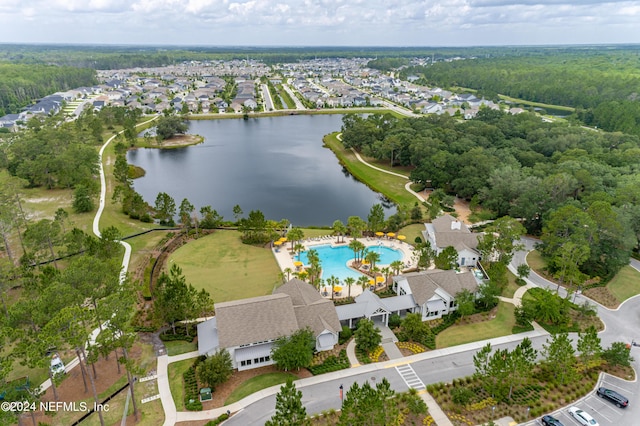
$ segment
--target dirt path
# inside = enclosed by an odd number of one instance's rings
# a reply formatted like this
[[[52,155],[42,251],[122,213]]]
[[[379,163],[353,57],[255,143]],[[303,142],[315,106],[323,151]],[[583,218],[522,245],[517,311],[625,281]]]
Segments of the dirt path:
[[[467,225],[471,224],[469,217],[472,213],[469,206],[469,202],[463,199],[456,197],[454,201],[454,209],[456,213],[458,218]],[[421,196],[426,200],[428,199],[429,195],[432,191],[430,190],[424,190],[417,193]]]

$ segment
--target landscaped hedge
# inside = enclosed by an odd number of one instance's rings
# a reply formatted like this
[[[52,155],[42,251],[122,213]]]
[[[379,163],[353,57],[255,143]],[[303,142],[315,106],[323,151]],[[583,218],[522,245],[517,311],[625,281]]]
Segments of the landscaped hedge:
[[[187,336],[186,327],[184,324],[178,324],[175,328],[176,333],[174,335],[173,329],[166,330],[158,336],[163,341],[173,341],[180,340],[189,342],[193,341],[197,334],[197,328],[194,324],[190,326],[189,334]]]
[[[183,374],[184,389],[185,393],[184,400],[185,408],[190,411],[202,411],[203,407],[199,397],[198,384],[196,376],[196,369],[199,363],[202,362],[202,357],[197,357],[193,365]]]
[[[309,371],[314,375],[322,374],[343,369],[346,369],[350,367],[350,363],[347,356],[345,349],[342,349],[337,357],[332,355],[328,357],[322,364],[309,367]]]
[[[227,413],[223,413],[215,419],[210,421],[205,424],[205,426],[216,426],[218,425],[229,418],[230,417]]]

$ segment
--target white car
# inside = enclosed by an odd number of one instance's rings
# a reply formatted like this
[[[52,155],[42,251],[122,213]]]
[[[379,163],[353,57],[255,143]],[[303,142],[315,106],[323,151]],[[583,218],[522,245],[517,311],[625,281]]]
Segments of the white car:
[[[569,411],[572,417],[579,423],[584,426],[599,426],[599,423],[592,417],[587,413],[577,407],[574,406],[569,408]]]

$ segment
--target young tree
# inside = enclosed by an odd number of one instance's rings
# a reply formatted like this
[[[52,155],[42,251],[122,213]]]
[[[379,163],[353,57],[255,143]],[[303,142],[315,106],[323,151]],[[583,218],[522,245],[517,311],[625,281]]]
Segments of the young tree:
[[[602,354],[602,358],[609,364],[614,366],[617,365],[629,367],[634,360],[634,359],[630,354],[630,347],[623,342],[613,342],[610,347],[604,350]]]
[[[197,366],[196,373],[200,381],[208,385],[213,391],[219,385],[227,381],[233,372],[233,367],[230,355],[226,349],[222,349],[209,356]]]
[[[455,299],[458,305],[458,311],[462,318],[467,315],[472,315],[475,311],[475,297],[473,293],[466,289],[464,289],[456,294]]]
[[[191,216],[195,208],[188,200],[189,199],[184,198],[181,203],[179,209],[179,214],[181,222],[187,232],[192,224],[192,220]]]
[[[157,196],[155,203],[155,216],[159,221],[161,225],[174,226],[175,224],[173,217],[175,216],[176,212],[176,207],[175,200],[165,192],[160,192]]]
[[[383,426],[397,424],[401,423],[399,410],[393,398],[395,392],[391,388],[389,383],[385,377],[373,389],[367,381],[360,387],[356,381],[346,393],[341,412],[338,424],[342,426],[356,425]]]
[[[313,358],[313,353],[315,349],[315,339],[312,331],[309,328],[296,331],[291,337],[282,337],[277,339],[274,343],[272,350],[272,358],[278,367],[286,371],[309,367]]]
[[[373,233],[381,231],[384,227],[385,217],[383,208],[381,204],[374,204],[371,208],[367,218],[367,225],[369,232]]]
[[[531,340],[526,336],[519,345],[514,350],[510,352],[507,358],[507,368],[508,370],[507,383],[509,387],[509,392],[507,398],[511,400],[514,388],[517,388],[526,382],[531,375],[531,372],[535,363],[537,352],[532,346]]]
[[[202,218],[200,224],[201,228],[210,229],[216,228],[220,226],[223,221],[223,217],[215,210],[210,206],[205,206],[200,209],[200,213]]]
[[[580,359],[586,368],[590,368],[594,362],[600,359],[602,353],[601,340],[598,336],[595,326],[591,325],[583,333],[579,333],[579,339],[577,345],[577,350],[578,350]]]
[[[347,223],[347,227],[351,236],[355,239],[362,237],[362,233],[367,227],[367,223],[362,220],[359,216],[349,216]]]
[[[291,378],[289,378],[284,385],[282,385],[279,392],[276,396],[275,414],[264,424],[267,426],[305,426],[311,424],[307,418],[306,410],[302,403],[302,392],[297,390]]]
[[[73,207],[75,212],[80,213],[84,213],[92,211],[95,207],[93,200],[93,194],[91,190],[88,186],[79,184],[75,188],[73,196]]]
[[[551,334],[551,341],[547,340],[543,347],[543,354],[547,368],[553,373],[555,379],[561,384],[565,384],[575,376],[575,368],[576,362],[575,351],[569,338],[567,333]]]
[[[173,263],[168,275],[163,272],[157,281],[156,292],[154,300],[154,309],[157,316],[166,323],[170,324],[175,335],[176,333],[176,322],[189,319],[194,319],[198,313],[196,302],[197,292],[192,285],[188,285],[180,267]],[[187,327],[187,333],[189,332]]]
[[[376,262],[380,261],[381,257],[379,253],[374,251],[367,250],[364,257],[366,261],[370,263],[372,271],[376,266]]]
[[[412,341],[421,343],[431,334],[431,330],[429,326],[423,321],[420,313],[408,313],[401,323],[402,331],[406,334],[407,338]]]
[[[380,331],[374,325],[373,321],[365,318],[359,321],[355,336],[356,347],[363,352],[370,352],[380,345],[382,338]]]
[[[458,254],[454,247],[448,246],[443,249],[435,258],[435,264],[436,268],[446,270],[450,270],[457,266]]]

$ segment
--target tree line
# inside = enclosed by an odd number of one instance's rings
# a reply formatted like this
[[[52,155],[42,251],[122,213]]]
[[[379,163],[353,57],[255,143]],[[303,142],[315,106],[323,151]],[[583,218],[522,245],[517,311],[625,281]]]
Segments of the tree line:
[[[637,250],[640,233],[640,194],[639,189],[640,139],[634,135],[598,132],[562,123],[544,123],[536,115],[529,113],[512,115],[483,107],[475,119],[461,122],[446,115],[398,120],[389,115],[372,115],[366,118],[351,114],[343,118],[342,137],[345,148],[353,148],[377,159],[387,161],[392,165],[412,166],[411,180],[470,200],[472,208],[483,207],[485,218],[508,216],[520,218],[528,233],[541,236],[546,245],[543,253],[551,260],[552,274],[563,268],[557,258],[577,258],[580,272],[592,277],[598,276],[607,281],[627,262],[632,249]],[[584,235],[590,248],[588,253],[563,253],[555,242],[555,238],[569,237],[576,245]],[[583,214],[576,217],[564,210],[572,207]],[[569,223],[579,218],[581,230]]]
[[[536,102],[574,107],[578,109],[574,116],[586,124],[600,127],[606,130],[640,134],[640,105],[637,98],[640,88],[640,78],[637,74],[637,50],[629,48],[610,51],[594,50],[584,51],[574,50],[559,54],[545,53],[536,55],[478,58],[446,62],[440,62],[427,66],[404,68],[401,73],[405,77],[412,74],[422,77],[415,83],[431,86],[452,88],[461,87],[477,90],[477,97],[498,100],[498,94]]]
[[[90,69],[67,66],[58,66],[39,64],[30,64],[0,63],[0,116],[12,113],[17,113],[33,101],[56,92],[84,86],[91,86],[97,84],[94,70]]]

